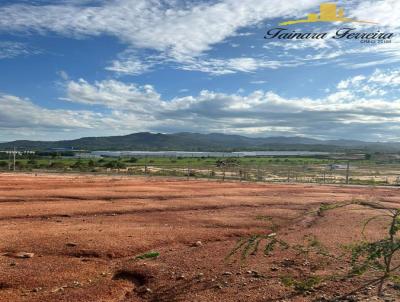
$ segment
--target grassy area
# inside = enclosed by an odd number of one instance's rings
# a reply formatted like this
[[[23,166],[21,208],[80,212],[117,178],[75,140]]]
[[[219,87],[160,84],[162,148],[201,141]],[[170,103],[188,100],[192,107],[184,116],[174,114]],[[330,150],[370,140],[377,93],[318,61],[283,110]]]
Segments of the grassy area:
[[[154,157],[140,158],[130,157],[120,158],[82,159],[71,157],[42,157],[36,156],[28,158],[17,158],[16,165],[16,171],[27,171],[48,170],[64,172],[83,172],[102,173],[106,172],[125,173],[133,175],[173,176],[184,177],[212,178],[253,181],[289,182],[340,183],[346,183],[346,171],[347,159],[332,159],[324,157],[308,157],[304,156],[282,157],[259,157],[227,158],[182,158]],[[400,182],[400,163],[385,163],[372,159],[351,161],[349,183],[353,184],[368,185],[396,184]],[[1,159],[0,164],[0,170],[9,170],[9,159]],[[330,169],[330,164],[338,164],[340,168]]]
[[[136,158],[114,158],[92,159],[83,159],[60,157],[45,157],[43,158],[35,158],[34,161],[27,159],[17,159],[17,162],[23,165],[28,165],[30,161],[40,165],[61,164],[69,166],[79,162],[85,165],[93,162],[97,165],[101,166],[107,163],[118,161],[126,165],[170,165],[186,167],[189,165],[193,167],[214,166],[218,160],[224,160],[224,158],[176,158],[158,157]],[[269,164],[284,165],[303,165],[320,164],[341,163],[345,163],[345,161],[333,161],[328,159],[304,157],[250,157],[248,158],[237,158],[238,164],[246,166],[269,165]],[[8,162],[4,158],[1,162]]]

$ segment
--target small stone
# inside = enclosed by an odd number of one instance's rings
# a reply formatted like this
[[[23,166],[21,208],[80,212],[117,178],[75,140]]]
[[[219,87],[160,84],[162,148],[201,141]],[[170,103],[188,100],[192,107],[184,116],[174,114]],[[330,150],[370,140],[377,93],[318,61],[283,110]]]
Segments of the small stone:
[[[13,267],[17,265],[16,262],[11,262],[10,265],[11,266]]]
[[[79,244],[71,242],[70,242],[65,244],[67,245],[65,246],[70,247],[75,247]]]
[[[259,278],[263,277],[262,276],[259,272],[251,270],[247,271],[247,274],[252,275],[252,277]]]
[[[352,302],[357,302],[358,300],[359,299],[355,296],[348,296],[347,299],[347,301]]]
[[[36,287],[38,288],[35,288],[31,291],[34,292],[38,292],[42,290],[42,288],[40,287]]]
[[[200,241],[195,242],[192,246],[197,247],[202,247],[203,245],[204,244]]]
[[[279,269],[277,267],[273,267],[272,266],[271,271],[278,271]]]
[[[226,272],[225,272],[221,275],[226,276],[232,276],[233,274],[233,273],[228,271]]]
[[[33,253],[20,252],[20,253],[15,254],[15,257],[18,258],[25,259],[29,258],[33,258],[35,254]]]
[[[282,266],[286,267],[290,267],[294,265],[295,265],[295,261],[293,260],[288,259],[284,259],[284,261],[282,261]]]
[[[179,276],[178,275],[177,280],[185,280],[186,278],[184,274],[183,274]]]
[[[200,278],[201,278],[205,275],[202,273],[198,273],[197,277]]]
[[[136,289],[134,290],[138,293],[141,294],[152,293],[152,290],[149,288],[145,286],[141,286]]]
[[[56,288],[51,291],[52,293],[61,292],[59,291],[64,291],[64,288],[68,287],[66,286],[63,286]]]

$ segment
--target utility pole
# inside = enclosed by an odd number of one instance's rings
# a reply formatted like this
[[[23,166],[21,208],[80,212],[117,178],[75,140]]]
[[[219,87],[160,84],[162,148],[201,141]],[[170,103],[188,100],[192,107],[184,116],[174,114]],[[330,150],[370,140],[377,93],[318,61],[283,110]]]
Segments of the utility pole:
[[[16,150],[14,146],[13,157],[13,170],[15,173],[16,169]]]
[[[346,184],[349,184],[349,180],[351,179],[349,179],[350,171],[350,159],[347,163],[346,176]]]
[[[9,151],[8,154],[8,170],[11,171],[11,151]]]

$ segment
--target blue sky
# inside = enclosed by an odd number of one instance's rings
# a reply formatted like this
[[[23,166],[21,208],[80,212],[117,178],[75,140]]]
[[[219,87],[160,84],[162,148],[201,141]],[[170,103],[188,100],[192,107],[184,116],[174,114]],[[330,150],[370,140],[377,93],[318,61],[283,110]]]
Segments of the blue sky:
[[[304,32],[327,32],[331,35],[340,28],[352,26],[357,32],[391,32],[396,34],[390,43],[369,45],[356,40],[264,40],[266,31],[289,19],[303,19],[309,13],[318,12],[321,1],[315,0],[288,1],[224,0],[193,1],[185,0],[59,0],[3,1],[0,6],[0,141],[19,139],[68,139],[86,136],[118,135],[146,131],[167,133],[187,131],[207,133],[216,132],[264,137],[269,136],[304,136],[325,139],[359,139],[373,141],[398,141],[400,137],[400,48],[398,42],[400,3],[394,0],[362,1],[337,1],[338,6],[344,7],[347,16],[361,20],[371,20],[379,24],[318,23],[286,27],[289,31]]]

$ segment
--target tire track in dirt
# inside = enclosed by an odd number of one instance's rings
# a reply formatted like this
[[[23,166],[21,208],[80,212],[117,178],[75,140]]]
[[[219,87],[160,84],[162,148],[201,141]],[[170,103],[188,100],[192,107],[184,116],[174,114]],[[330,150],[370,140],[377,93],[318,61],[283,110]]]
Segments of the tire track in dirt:
[[[282,209],[288,209],[301,210],[304,204],[299,204],[299,205],[288,203],[266,202],[268,203],[263,203],[251,204],[247,203],[243,204],[211,205],[207,206],[196,206],[178,207],[174,208],[172,207],[168,207],[144,209],[122,210],[121,211],[115,210],[84,213],[58,214],[19,216],[8,216],[0,217],[0,221],[15,220],[27,219],[32,220],[42,220],[54,218],[78,218],[87,217],[110,216],[117,216],[137,214],[165,213],[171,213],[193,211],[200,211],[220,210],[229,209],[252,208],[256,209],[265,207],[269,206],[273,206],[274,208],[282,206]]]

